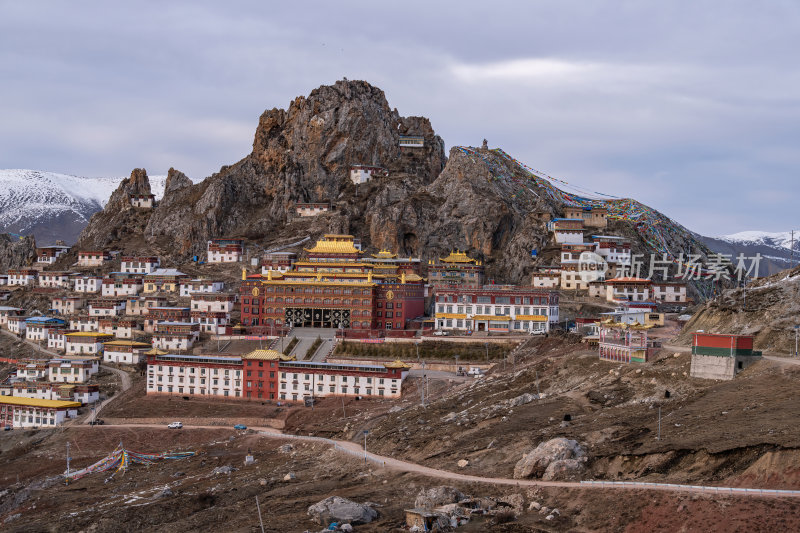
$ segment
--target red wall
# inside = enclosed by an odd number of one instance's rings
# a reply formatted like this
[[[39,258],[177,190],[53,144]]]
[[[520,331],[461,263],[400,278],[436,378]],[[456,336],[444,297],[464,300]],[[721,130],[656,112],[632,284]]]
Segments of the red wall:
[[[747,349],[753,349],[753,336],[716,334],[700,333],[694,333],[694,345],[699,346],[715,348],[722,348]],[[731,340],[733,338],[733,346]]]

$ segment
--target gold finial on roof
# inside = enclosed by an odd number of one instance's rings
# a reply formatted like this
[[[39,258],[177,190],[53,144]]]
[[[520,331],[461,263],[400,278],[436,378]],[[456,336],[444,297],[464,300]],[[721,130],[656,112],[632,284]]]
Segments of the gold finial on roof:
[[[242,271],[242,280],[245,281],[246,281],[246,270],[243,266]]]

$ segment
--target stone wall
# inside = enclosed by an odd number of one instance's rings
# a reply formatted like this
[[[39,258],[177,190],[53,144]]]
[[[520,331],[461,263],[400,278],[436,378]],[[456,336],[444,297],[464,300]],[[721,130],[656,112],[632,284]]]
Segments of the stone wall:
[[[690,376],[695,378],[725,380],[730,380],[734,378],[736,374],[762,359],[758,356],[718,356],[693,354],[691,361]]]
[[[236,424],[243,424],[249,427],[268,427],[276,429],[282,429],[286,426],[284,420],[246,417],[224,418],[200,417],[180,417],[166,418],[162,417],[144,418],[122,418],[102,417],[105,423],[115,425],[125,424],[160,425],[166,425],[177,420],[188,426],[211,426],[228,427],[232,428]]]

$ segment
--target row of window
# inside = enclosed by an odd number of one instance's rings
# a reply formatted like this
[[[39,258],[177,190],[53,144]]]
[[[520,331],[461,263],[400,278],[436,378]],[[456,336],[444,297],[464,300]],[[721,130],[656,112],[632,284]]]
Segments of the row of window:
[[[460,303],[497,304],[508,305],[512,304],[519,305],[548,305],[548,297],[520,297],[498,296],[481,296],[463,295],[459,296],[444,294],[436,297],[436,302],[447,303]]]

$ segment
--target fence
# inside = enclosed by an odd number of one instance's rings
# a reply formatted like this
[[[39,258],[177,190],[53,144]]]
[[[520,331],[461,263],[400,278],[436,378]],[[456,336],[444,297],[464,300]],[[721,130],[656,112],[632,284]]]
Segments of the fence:
[[[691,492],[711,493],[723,495],[727,494],[731,495],[744,494],[770,496],[787,496],[800,497],[800,490],[776,489],[758,489],[727,487],[705,486],[644,482],[638,482],[628,481],[624,482],[606,481],[581,481],[581,485],[596,485],[606,488],[640,488],[664,490],[677,490]]]

